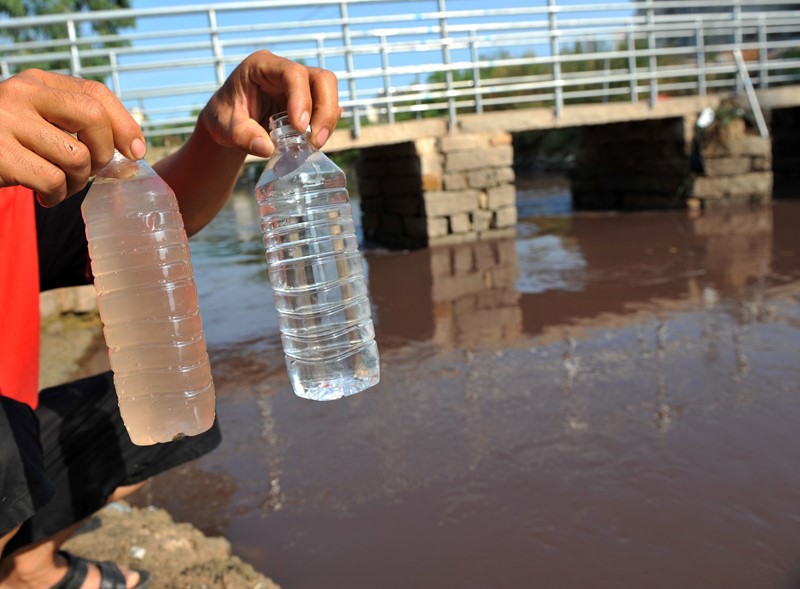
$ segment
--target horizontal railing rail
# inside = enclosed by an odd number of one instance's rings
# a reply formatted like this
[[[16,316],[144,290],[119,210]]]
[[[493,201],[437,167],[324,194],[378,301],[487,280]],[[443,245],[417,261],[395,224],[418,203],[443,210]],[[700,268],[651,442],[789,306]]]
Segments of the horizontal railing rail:
[[[800,82],[800,3],[787,0],[660,0],[559,5],[557,0],[543,0],[541,5],[477,9],[467,0],[411,0],[401,3],[384,0],[318,0],[303,4],[282,0],[259,0],[150,9],[101,11],[0,19],[0,77],[7,78],[31,66],[104,81],[139,119],[150,141],[190,132],[198,111],[231,71],[248,54],[261,48],[315,66],[333,70],[338,75],[345,122],[357,136],[362,125],[445,114],[452,129],[461,113],[529,106],[547,106],[559,117],[566,104],[647,100],[651,105],[669,95],[704,95],[710,92],[742,91],[733,52],[740,49],[753,86],[762,88]],[[133,25],[115,29],[114,22]]]

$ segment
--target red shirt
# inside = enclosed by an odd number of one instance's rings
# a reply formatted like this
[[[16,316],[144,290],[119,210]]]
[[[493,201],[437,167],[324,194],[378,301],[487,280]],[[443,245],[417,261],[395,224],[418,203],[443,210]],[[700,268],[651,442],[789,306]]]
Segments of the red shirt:
[[[0,394],[10,397],[36,408],[38,401],[39,348],[39,271],[33,194],[31,190],[20,187],[0,188]]]

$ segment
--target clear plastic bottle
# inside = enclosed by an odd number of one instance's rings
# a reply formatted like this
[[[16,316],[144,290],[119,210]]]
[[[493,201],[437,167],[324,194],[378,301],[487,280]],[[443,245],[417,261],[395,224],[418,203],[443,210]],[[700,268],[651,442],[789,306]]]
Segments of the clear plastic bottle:
[[[134,444],[147,445],[202,433],[212,426],[215,414],[215,394],[205,342],[186,234],[176,198],[169,186],[143,161],[133,162],[116,152],[111,162],[99,172],[82,205],[98,305],[123,420]]]
[[[379,360],[361,256],[358,249],[345,175],[329,158],[310,144],[307,133],[299,132],[291,126],[285,112],[270,117],[270,136],[277,147],[255,187],[259,209],[271,284],[273,289],[288,373],[294,390],[298,396],[315,400],[332,400],[356,393],[378,383],[380,378]]]

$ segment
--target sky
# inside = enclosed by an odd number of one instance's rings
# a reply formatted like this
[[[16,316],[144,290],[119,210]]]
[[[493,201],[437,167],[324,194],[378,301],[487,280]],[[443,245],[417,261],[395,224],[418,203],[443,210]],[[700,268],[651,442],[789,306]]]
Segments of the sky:
[[[238,61],[253,51],[264,48],[311,65],[320,65],[312,52],[317,42],[308,36],[312,33],[339,32],[339,27],[319,26],[319,20],[339,18],[339,5],[315,6],[298,1],[285,3],[285,8],[264,10],[224,11],[227,2],[216,2],[219,27],[253,26],[259,29],[223,35],[224,53],[234,59],[224,67],[227,74]],[[162,68],[143,72],[123,72],[119,78],[124,95],[157,87],[199,84],[215,85],[215,69],[211,64],[193,65],[192,60],[207,60],[211,53],[208,47],[175,51],[167,47],[176,43],[208,43],[208,35],[181,36],[178,32],[208,27],[208,16],[204,13],[165,17],[138,17],[136,33],[152,33],[155,38],[134,40],[134,46],[142,50],[152,46],[152,52],[120,57],[119,62],[123,67],[146,63],[164,63]],[[377,37],[358,38],[359,33],[378,28],[430,27],[438,24],[437,19],[422,19],[419,14],[436,12],[437,0],[408,0],[406,1],[358,3],[349,5],[349,17],[354,18],[367,17],[374,19],[393,17],[391,22],[356,24],[351,27],[356,45],[368,43],[373,49],[353,58],[356,70],[375,70],[375,75],[357,81],[357,98],[364,98],[378,94],[386,83],[378,71],[381,65],[381,56],[375,47]],[[516,40],[496,46],[491,41],[477,49],[480,57],[497,56],[501,50],[517,57],[533,51],[538,55],[548,55],[550,50],[546,38],[536,43],[525,37],[546,24],[546,15],[529,13],[491,17],[463,18],[451,21],[451,25],[503,23],[519,27]],[[433,69],[442,65],[442,50],[438,48],[426,51],[411,49],[390,52],[388,60],[391,67],[403,69],[388,81],[392,87],[425,81]],[[209,90],[180,96],[142,98],[124,101],[128,108],[147,107],[153,119],[176,116],[182,112],[186,115],[202,106],[209,95]],[[447,11],[545,8],[547,0],[494,0],[487,6],[486,0],[447,0]],[[593,0],[557,0],[558,6],[587,6],[592,10],[573,13],[558,18],[571,19],[610,16],[622,18],[633,13],[625,1],[615,4],[625,8],[609,11],[610,3]],[[162,0],[133,0],[133,8],[138,9],[197,6],[197,1],[177,0],[165,5]],[[389,38],[394,41],[414,44],[437,36],[421,32]],[[323,66],[338,73],[347,71],[344,56],[328,56]],[[452,51],[453,62],[469,62],[470,55],[467,49]],[[350,86],[340,75],[340,97],[345,100],[351,97]],[[510,31],[502,27],[488,33],[498,39]],[[333,48],[341,43],[327,40],[325,46]],[[523,22],[531,23],[530,29],[521,26]]]

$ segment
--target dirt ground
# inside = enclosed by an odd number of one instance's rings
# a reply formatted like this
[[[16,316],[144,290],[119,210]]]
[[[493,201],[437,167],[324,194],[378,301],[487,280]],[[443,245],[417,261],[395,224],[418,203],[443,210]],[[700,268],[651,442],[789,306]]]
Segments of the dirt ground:
[[[232,554],[230,543],[224,538],[206,536],[190,524],[174,522],[166,511],[154,507],[138,508],[119,502],[109,506],[88,520],[81,530],[66,543],[64,548],[86,558],[112,561],[150,572],[152,579],[149,589],[280,589],[277,585]],[[107,369],[106,351],[102,344],[101,328],[96,315],[65,314],[42,323],[42,360],[40,372],[41,387],[45,387]]]

